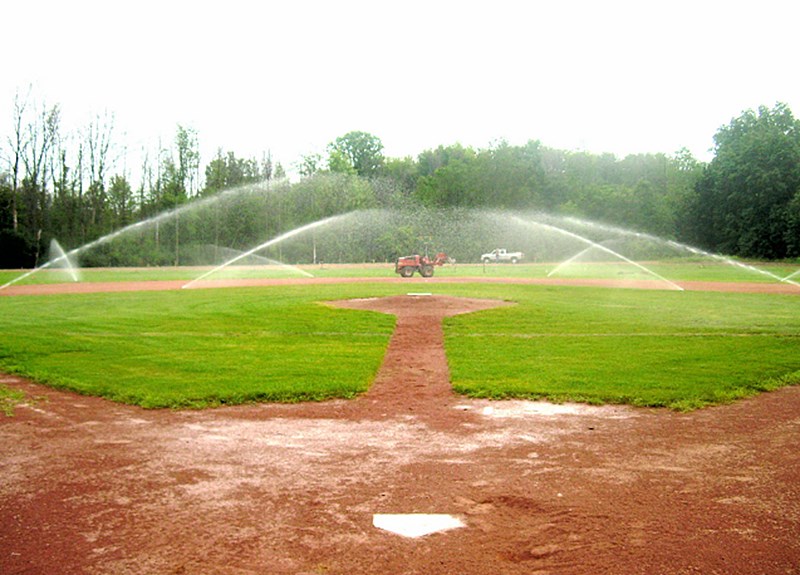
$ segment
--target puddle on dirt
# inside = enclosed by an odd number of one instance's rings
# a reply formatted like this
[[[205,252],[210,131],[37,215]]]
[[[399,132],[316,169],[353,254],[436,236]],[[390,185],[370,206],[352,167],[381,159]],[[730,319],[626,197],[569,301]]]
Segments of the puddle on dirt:
[[[486,417],[495,418],[520,418],[530,416],[562,416],[566,415],[595,416],[603,418],[622,419],[636,416],[632,410],[623,406],[594,406],[570,403],[558,404],[541,401],[508,400],[490,402],[478,401],[454,406],[455,409],[466,411],[477,411]]]

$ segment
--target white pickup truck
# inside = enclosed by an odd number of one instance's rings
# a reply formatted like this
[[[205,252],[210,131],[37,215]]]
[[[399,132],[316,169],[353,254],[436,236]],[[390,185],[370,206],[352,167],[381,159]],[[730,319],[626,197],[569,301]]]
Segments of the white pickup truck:
[[[495,262],[508,262],[515,264],[523,259],[523,252],[507,252],[506,249],[496,249],[487,254],[482,254],[481,259],[484,264]]]

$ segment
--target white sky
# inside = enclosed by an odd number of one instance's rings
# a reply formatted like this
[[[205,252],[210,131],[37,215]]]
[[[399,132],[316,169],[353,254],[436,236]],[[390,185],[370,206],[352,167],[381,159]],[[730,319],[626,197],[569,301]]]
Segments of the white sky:
[[[516,145],[534,138],[551,147],[616,153],[674,152],[684,146],[706,161],[717,129],[745,110],[784,102],[800,117],[797,28],[800,5],[796,0],[723,1],[521,0],[466,1],[408,0],[271,1],[227,0],[223,2],[28,0],[5,5],[0,43],[0,137],[10,136],[14,94],[32,84],[36,100],[61,104],[64,130],[74,129],[107,112],[114,115],[116,140],[134,149],[172,143],[178,123],[198,131],[203,167],[220,147],[241,157],[259,156],[267,150],[289,170],[305,153],[323,152],[327,143],[352,130],[368,131],[382,139],[386,156],[399,157],[458,142],[481,149],[501,137]]]

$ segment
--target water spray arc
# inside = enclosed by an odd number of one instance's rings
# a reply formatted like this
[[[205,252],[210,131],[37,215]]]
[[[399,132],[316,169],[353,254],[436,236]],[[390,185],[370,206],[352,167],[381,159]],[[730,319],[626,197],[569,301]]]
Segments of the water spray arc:
[[[201,275],[185,284],[183,288],[196,287],[196,283],[231,265],[277,265],[308,277],[313,275],[304,270],[255,254],[276,244],[299,261],[306,261],[305,238],[298,243],[280,243],[325,225],[326,231],[313,234],[313,261],[317,260],[317,247],[334,263],[387,262],[410,250],[420,250],[433,242],[464,262],[475,261],[482,250],[514,243],[523,244],[516,248],[553,263],[547,277],[556,276],[572,263],[589,259],[612,265],[623,262],[677,291],[684,288],[653,270],[648,263],[680,258],[712,260],[800,288],[800,270],[781,277],[767,270],[668,239],[592,221],[543,213],[466,209],[452,211],[412,206],[402,209],[380,208],[361,209],[322,219],[285,232],[280,217],[273,217],[282,206],[269,203],[273,196],[259,196],[264,190],[256,184],[227,190],[206,198],[198,199],[114,231],[66,253],[55,241],[51,245],[50,260],[0,286],[1,290],[47,268],[58,268],[73,281],[79,281],[78,255],[129,234],[120,240],[120,247],[110,246],[108,253],[148,265],[158,266],[167,250],[158,251],[159,223],[164,222],[167,235],[174,231],[177,245],[179,215],[187,211],[187,240],[181,235],[186,255],[180,263],[184,265],[202,265]],[[227,234],[212,233],[218,228],[226,231],[229,220],[237,224],[244,209],[249,209],[248,227],[230,227],[235,233]],[[221,245],[229,241],[238,247],[245,240],[262,243],[243,253]],[[214,247],[213,258],[201,250]],[[593,258],[599,251],[611,257]],[[265,235],[282,234],[263,242]],[[141,245],[153,252],[136,251]],[[106,253],[99,253],[101,262]]]
[[[0,286],[0,290],[4,289],[26,278],[43,269],[49,268],[52,262],[48,262],[43,265],[39,267],[33,269],[27,272]]]
[[[80,282],[80,276],[77,267],[74,263],[69,254],[65,253],[63,249],[57,241],[53,239],[50,245],[50,259],[44,264],[27,272],[0,286],[0,290],[12,285],[28,277],[41,270],[58,267],[64,269],[70,276],[73,282]],[[54,253],[56,257],[52,257]]]
[[[58,267],[65,269],[70,276],[73,282],[80,282],[80,276],[76,265],[64,251],[56,239],[52,239],[50,246],[50,262],[54,265],[59,264]],[[56,257],[53,258],[54,253]]]
[[[10,286],[26,278],[63,260],[72,261],[80,254],[99,246],[110,242],[125,234],[167,221],[188,211],[203,208],[254,188],[256,186],[250,185],[224,191],[210,197],[188,203],[176,208],[170,209],[149,218],[129,225],[114,231],[88,243],[73,249],[66,253],[62,252],[63,256],[48,262],[27,272],[0,286],[0,290]]]
[[[333,216],[301,226],[265,242],[247,251],[242,253],[183,285],[181,289],[186,289],[191,288],[194,284],[219,271],[245,258],[280,242],[288,239],[304,232],[342,220],[354,212],[348,212],[350,213]]]
[[[281,269],[288,270],[306,277],[314,277],[313,274],[294,265],[289,264],[270,258],[255,254],[251,254],[249,257],[258,262],[258,265],[267,265],[280,267]],[[228,255],[226,257],[231,258],[239,256],[246,257],[241,250],[237,250],[218,246],[206,246],[208,247]]]
[[[711,258],[724,263],[731,265],[756,273],[766,276],[774,280],[800,287],[800,284],[790,279],[793,274],[784,278],[766,270],[747,264],[740,262],[724,256],[707,252],[701,249],[671,241],[668,242],[677,248],[688,251],[691,253]]]
[[[686,252],[707,258],[751,272],[766,276],[776,281],[787,283],[800,287],[800,283],[790,281],[792,277],[800,274],[800,270],[783,278],[767,270],[737,261],[729,257],[713,253],[685,244],[672,240],[667,240],[647,233],[637,232],[594,222],[567,217],[563,221],[575,223],[622,235],[640,238],[656,243],[666,245],[679,252]]]
[[[584,249],[574,255],[568,259],[564,261],[559,264],[547,274],[547,278],[557,274],[561,268],[567,267],[572,263],[580,258],[585,254],[586,254],[597,248],[593,244]]]
[[[664,282],[676,290],[684,291],[684,288],[642,265],[611,249],[585,237],[571,231],[539,221],[532,221],[526,220],[518,216],[512,216],[514,220],[523,225],[540,227],[544,229],[558,233],[579,241],[589,246],[579,254],[567,261],[571,261],[578,257],[590,249],[597,249],[607,253],[640,269],[646,273]],[[556,270],[566,265],[566,262],[558,266]],[[555,271],[554,269],[548,276],[552,275]]]

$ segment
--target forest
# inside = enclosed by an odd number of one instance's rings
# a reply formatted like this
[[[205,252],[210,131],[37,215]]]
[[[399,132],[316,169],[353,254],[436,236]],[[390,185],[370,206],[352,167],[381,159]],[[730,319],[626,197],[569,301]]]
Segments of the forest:
[[[112,118],[98,118],[78,134],[62,134],[59,106],[39,107],[28,98],[17,97],[13,111],[13,129],[0,144],[0,269],[32,268],[42,264],[52,239],[68,250],[162,213],[175,213],[146,240],[95,250],[80,261],[83,266],[132,265],[186,265],[198,262],[191,247],[208,245],[241,250],[302,225],[357,209],[406,208],[532,210],[587,219],[680,241],[716,253],[747,259],[776,260],[800,258],[800,123],[785,104],[749,110],[718,128],[711,162],[699,162],[686,148],[671,154],[637,154],[619,158],[613,155],[554,149],[533,138],[522,146],[500,141],[479,150],[454,143],[423,151],[416,157],[386,158],[379,136],[354,130],[329,143],[324,154],[305,155],[294,166],[299,177],[290,182],[282,165],[266,153],[260,158],[242,158],[222,149],[202,167],[197,132],[178,124],[172,144],[146,155],[137,169],[117,169]],[[360,257],[389,262],[399,248],[389,239]],[[236,201],[214,202],[203,208],[203,201],[243,187],[253,193],[235,195]],[[199,207],[182,215],[181,206],[192,204]],[[215,218],[204,218],[204,211],[215,210]]]

